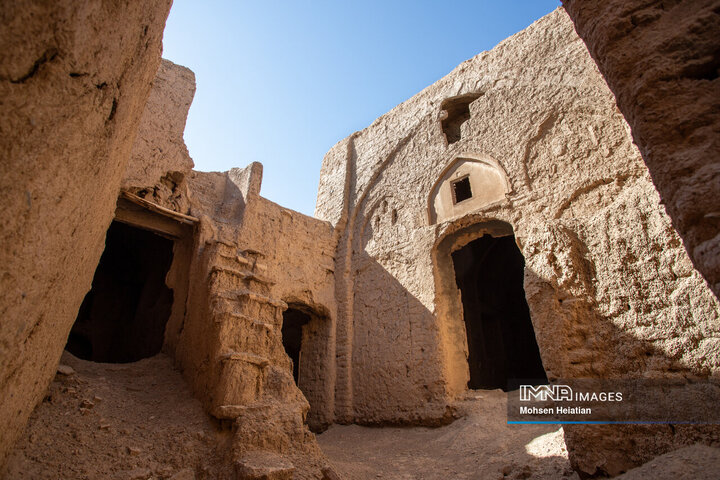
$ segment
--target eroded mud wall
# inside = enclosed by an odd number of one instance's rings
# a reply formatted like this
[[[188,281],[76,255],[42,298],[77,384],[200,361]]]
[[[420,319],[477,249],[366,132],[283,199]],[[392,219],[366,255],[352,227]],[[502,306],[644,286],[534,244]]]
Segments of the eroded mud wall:
[[[720,0],[632,0],[593,1],[564,0],[563,4],[575,24],[576,30],[585,43],[616,98],[617,104],[631,127],[634,140],[638,146],[665,207],[695,266],[710,284],[716,296],[720,293],[720,107]]]
[[[143,112],[131,155],[122,183],[122,188],[130,191],[152,202],[180,213],[187,213],[189,208],[185,180],[194,165],[184,141],[183,134],[188,114],[196,89],[194,72],[185,67],[163,58],[154,80],[152,88]]]
[[[297,478],[318,474],[326,462],[305,422],[307,415],[317,425],[326,425],[332,421],[332,412],[334,287],[332,229],[329,224],[276,205],[259,195],[263,167],[258,162],[244,168],[222,173],[191,172],[188,178],[190,213],[200,219],[189,275],[194,281],[190,284],[188,306],[176,353],[176,359],[190,385],[209,413],[233,428],[233,452],[238,470],[244,472],[262,459],[263,467],[294,471]],[[306,400],[295,383],[290,360],[282,343],[283,312],[289,303],[321,313],[326,320],[316,353],[321,352],[315,374],[323,380]]]
[[[43,2],[17,1],[4,4],[0,12],[0,149],[0,201],[2,205],[0,243],[0,279],[2,328],[0,332],[0,453],[1,462],[55,372],[55,368],[80,305],[89,287],[104,245],[105,233],[112,219],[119,188],[142,111],[160,61],[162,33],[171,2],[107,2]]]
[[[190,208],[187,187],[187,179],[194,165],[184,141],[184,128],[196,88],[194,73],[186,67],[176,64],[166,59],[162,59],[152,84],[151,90],[143,112],[130,156],[121,185],[122,189],[150,202],[178,213],[187,214]],[[187,305],[187,296],[191,281],[188,273],[194,250],[195,234],[195,225],[184,224],[166,217],[165,222],[175,223],[180,236],[175,234],[172,266],[165,281],[173,292],[172,312],[167,324],[163,351],[173,356],[182,331]],[[153,216],[144,215],[151,224]],[[158,221],[164,217],[154,216]]]
[[[544,367],[550,379],[563,377],[609,377],[641,372],[659,379],[681,375],[710,375],[719,369],[720,309],[713,293],[694,268],[660,200],[613,96],[563,9],[546,16],[496,47],[462,64],[447,76],[339,144],[324,159],[316,215],[338,226],[337,264],[335,264],[338,296],[336,412],[341,420],[383,424],[384,422],[434,423],[443,419],[448,401],[464,392],[468,381],[466,334],[450,253],[493,229],[494,221],[510,225],[526,261],[524,287]],[[575,465],[588,471],[616,472],[666,450],[679,436],[661,445],[647,441],[654,433],[628,430],[615,432],[614,445],[593,443],[597,440],[596,432],[577,430],[569,448]],[[453,180],[469,174],[473,186],[491,182],[492,191],[506,193],[482,198],[472,211],[436,199]],[[447,106],[470,100],[467,115],[459,107],[450,112]],[[447,121],[449,116],[460,111],[464,118]]]

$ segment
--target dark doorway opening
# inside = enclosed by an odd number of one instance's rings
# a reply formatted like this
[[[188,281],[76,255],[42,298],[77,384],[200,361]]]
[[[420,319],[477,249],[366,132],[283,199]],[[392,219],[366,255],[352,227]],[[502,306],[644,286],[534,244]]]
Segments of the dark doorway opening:
[[[515,380],[532,380],[535,384],[546,383],[547,379],[541,360],[523,287],[524,259],[513,236],[493,237],[487,234],[452,253],[458,288],[461,293],[469,352],[468,360],[470,372],[469,389],[491,389],[500,388],[506,391]]]
[[[299,385],[299,374],[300,360],[303,344],[303,327],[309,323],[312,317],[309,314],[295,308],[290,307],[283,312],[282,339],[285,350],[292,361],[293,375],[296,385]]]
[[[329,425],[332,419],[331,399],[332,395],[332,385],[327,381],[330,364],[330,330],[331,324],[328,310],[320,305],[309,305],[304,302],[289,302],[289,306],[283,313],[283,322],[281,331],[283,346],[292,363],[292,374],[295,382],[311,406],[306,419],[310,430],[316,433],[324,431]]]
[[[164,339],[165,326],[170,315],[173,301],[173,291],[165,285],[165,279],[173,258],[173,241],[150,232],[115,221],[111,224],[106,237],[106,246],[94,276],[91,290],[85,297],[67,342],[66,349],[75,356],[87,360],[110,363],[128,363],[153,356],[160,352]]]

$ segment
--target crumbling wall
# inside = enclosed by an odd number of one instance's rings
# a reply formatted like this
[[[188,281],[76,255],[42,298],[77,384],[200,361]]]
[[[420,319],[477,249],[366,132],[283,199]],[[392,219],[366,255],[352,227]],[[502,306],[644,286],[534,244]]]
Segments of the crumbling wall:
[[[196,89],[194,73],[187,68],[163,59],[157,72],[149,97],[142,115],[137,135],[122,183],[122,188],[152,202],[181,213],[187,213],[189,208],[185,183],[185,178],[190,172],[194,165],[183,139],[183,134],[189,109]]]
[[[194,72],[163,58],[152,83],[151,91],[141,117],[139,127],[121,185],[122,190],[167,209],[186,215],[190,208],[186,179],[194,166],[183,137],[186,121],[196,88]],[[181,235],[174,235],[173,261],[165,282],[173,291],[173,303],[171,315],[167,323],[165,334],[164,351],[173,355],[181,334],[186,311],[187,296],[190,285],[189,268],[195,249],[194,226],[178,224]],[[151,227],[152,221],[151,215],[145,215]],[[160,220],[163,216],[155,214],[155,218]]]
[[[332,228],[330,224],[282,207],[259,196],[243,222],[243,243],[260,252],[267,266],[265,275],[274,282],[270,289],[271,296],[289,304],[306,309],[315,319],[305,332],[310,336],[309,328],[316,330],[312,336],[304,339],[313,341],[312,345],[306,342],[303,348],[303,354],[314,354],[316,361],[311,364],[303,362],[301,379],[313,387],[305,393],[310,405],[307,421],[315,428],[323,428],[334,420],[335,346],[334,244]]]
[[[289,302],[300,303],[327,316],[326,352],[327,386],[314,400],[323,402],[311,413],[320,423],[332,421],[332,320],[334,316],[334,286],[332,229],[329,224],[281,207],[259,196],[262,166],[255,163],[245,168],[223,173],[191,172],[188,182],[191,212],[200,222],[189,276],[197,280],[190,285],[188,308],[175,357],[193,389],[211,414],[233,428],[233,452],[238,472],[243,474],[259,467],[257,458],[262,458],[262,467],[296,472],[296,479],[317,474],[326,463],[305,422],[310,406],[294,382],[290,360],[282,344],[282,314]]]
[[[564,0],[563,4],[575,24],[575,29],[583,40],[616,98],[618,106],[632,128],[632,133],[667,211],[695,266],[709,283],[716,296],[720,295],[720,211],[717,206],[720,195],[720,83],[720,2],[716,0],[632,0],[592,1]]]
[[[720,366],[717,337],[720,332],[720,309],[716,298],[693,267],[666,214],[615,100],[564,10],[557,10],[494,48],[460,65],[450,74],[336,146],[324,159],[316,216],[333,222],[337,229],[336,279],[338,286],[337,350],[338,354],[336,404],[346,420],[373,423],[394,422],[431,423],[444,420],[445,405],[466,389],[468,374],[465,326],[450,253],[484,234],[497,220],[511,225],[526,261],[525,290],[543,363],[549,378],[617,376],[631,372],[656,378],[713,374]],[[439,181],[457,162],[478,159],[509,182],[504,201],[489,200],[473,211],[436,219],[428,209]],[[679,435],[662,446],[646,441],[653,433],[617,429],[615,444],[592,445],[593,432],[569,429],[574,437],[569,443],[574,465],[582,470],[615,473],[664,451],[670,443],[687,441]],[[452,98],[471,98],[468,117],[452,123],[451,144],[444,126],[450,113],[443,108]],[[339,359],[353,358],[349,369]]]
[[[112,219],[119,188],[145,102],[160,61],[162,33],[171,2],[122,2],[110,1],[82,3],[16,1],[4,5],[0,14],[0,138],[0,168],[1,234],[0,316],[3,320],[0,339],[0,463],[53,376],[69,332],[103,250],[105,234]]]

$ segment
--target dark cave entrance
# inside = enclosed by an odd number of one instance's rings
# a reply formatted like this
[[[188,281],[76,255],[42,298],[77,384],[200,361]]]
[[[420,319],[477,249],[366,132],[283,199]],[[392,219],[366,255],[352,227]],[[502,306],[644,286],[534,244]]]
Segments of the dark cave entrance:
[[[299,385],[300,364],[303,345],[303,327],[311,321],[311,315],[296,308],[290,307],[283,312],[282,341],[286,352],[292,361],[293,375],[296,385]]]
[[[311,306],[301,302],[289,303],[288,307],[283,313],[283,320],[281,332],[283,346],[292,363],[292,373],[295,383],[308,401],[310,408],[307,417],[307,422],[310,430],[316,433],[324,431],[330,424],[332,387],[327,380],[327,373],[330,368],[330,330],[331,324],[329,314],[326,308],[319,305]]]
[[[79,358],[96,362],[117,363],[132,362],[153,356],[160,352],[164,341],[165,326],[170,316],[173,300],[173,291],[166,286],[165,279],[173,258],[173,241],[151,232],[114,221],[107,232],[105,248],[94,276],[91,289],[84,299],[68,339],[66,350]]]
[[[523,286],[524,268],[524,259],[512,235],[496,237],[486,234],[452,253],[457,285],[461,293],[469,354],[468,359],[470,374],[469,389],[491,389],[500,388],[506,391],[516,380],[525,380],[535,384],[547,382],[532,324]]]

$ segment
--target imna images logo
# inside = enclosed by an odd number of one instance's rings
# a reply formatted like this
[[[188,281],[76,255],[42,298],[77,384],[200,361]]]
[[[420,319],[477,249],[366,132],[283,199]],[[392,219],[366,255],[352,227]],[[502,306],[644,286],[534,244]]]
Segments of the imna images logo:
[[[573,391],[571,387],[567,385],[540,385],[536,386],[530,385],[520,385],[520,401],[545,401],[549,400],[554,401],[573,401]]]

